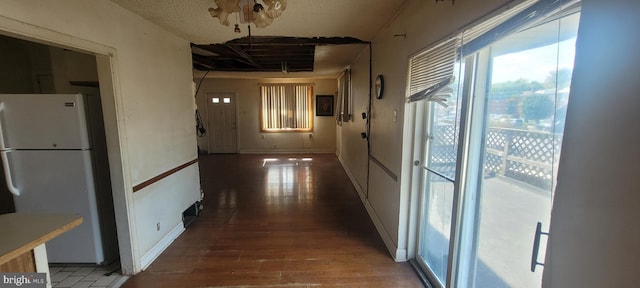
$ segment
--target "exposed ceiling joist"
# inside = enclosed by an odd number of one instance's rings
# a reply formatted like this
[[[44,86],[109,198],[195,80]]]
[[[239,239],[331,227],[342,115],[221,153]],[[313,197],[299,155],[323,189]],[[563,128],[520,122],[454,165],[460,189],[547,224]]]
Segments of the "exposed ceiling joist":
[[[352,37],[272,37],[260,36],[258,37],[244,37],[232,40],[222,44],[198,45],[192,43],[192,51],[194,68],[200,70],[254,72],[314,72],[315,52],[316,46],[331,45],[366,44],[371,43]]]
[[[370,42],[365,41],[352,37],[310,37],[312,38],[304,37],[281,37],[259,36],[255,36],[251,37],[243,37],[226,42],[238,45],[261,45],[259,46],[278,45],[282,46],[289,45],[311,45],[315,46],[320,45],[335,45],[358,44],[369,44]]]

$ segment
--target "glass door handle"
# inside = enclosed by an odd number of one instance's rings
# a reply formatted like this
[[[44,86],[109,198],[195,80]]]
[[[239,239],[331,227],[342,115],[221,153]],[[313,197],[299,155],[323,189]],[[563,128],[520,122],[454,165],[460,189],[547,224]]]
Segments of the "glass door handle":
[[[534,241],[532,254],[531,263],[531,272],[535,272],[535,270],[538,265],[543,266],[544,266],[544,262],[538,262],[538,258],[540,242],[541,235],[549,235],[549,233],[547,232],[542,232],[542,223],[538,221],[537,225],[536,230],[534,237]]]

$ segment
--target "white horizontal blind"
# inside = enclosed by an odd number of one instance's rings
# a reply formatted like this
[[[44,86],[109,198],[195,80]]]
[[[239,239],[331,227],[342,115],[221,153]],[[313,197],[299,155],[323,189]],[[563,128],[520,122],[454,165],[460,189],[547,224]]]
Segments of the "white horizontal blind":
[[[457,36],[446,40],[428,49],[412,58],[410,64],[410,80],[409,89],[411,97],[408,101],[412,102],[424,99],[429,96],[419,92],[428,90],[431,87],[453,76],[454,66],[456,59],[456,51],[460,44],[459,37]]]
[[[307,131],[311,130],[311,104],[312,86],[304,84],[280,84],[276,85],[266,84],[260,86],[261,102],[261,110],[262,114],[261,121],[262,131],[285,131],[290,130],[294,131],[298,130],[303,131]]]
[[[496,12],[496,14],[488,19],[484,19],[480,22],[469,27],[463,30],[461,38],[463,43],[458,52],[467,55],[472,54],[498,40],[534,22],[550,12],[551,11],[573,0],[526,0],[512,7],[504,7],[502,11]]]
[[[464,30],[462,38],[464,43],[468,43],[473,40],[479,37],[498,26],[507,20],[512,18],[520,13],[527,8],[533,5],[533,4],[539,0],[527,0],[511,8],[509,8],[504,11],[498,13],[498,14],[475,25],[471,25],[471,27]],[[492,42],[496,40],[494,38]]]
[[[483,47],[482,43],[487,42],[487,44],[495,41],[497,37],[506,36],[498,31],[493,35],[486,35],[484,34],[494,29],[506,21],[515,17],[540,0],[527,0],[515,6],[507,9],[487,19],[473,25],[459,33],[425,50],[412,58],[410,62],[409,102],[413,102],[426,99],[436,101],[442,103],[442,99],[431,99],[438,91],[452,83],[454,79],[453,76],[454,66],[457,59],[462,59],[466,55],[477,52],[477,50]],[[469,48],[466,44],[483,37],[489,37],[493,38],[475,42]],[[532,15],[520,15],[521,18],[536,17],[534,10]],[[555,0],[542,0],[545,1],[557,1]]]

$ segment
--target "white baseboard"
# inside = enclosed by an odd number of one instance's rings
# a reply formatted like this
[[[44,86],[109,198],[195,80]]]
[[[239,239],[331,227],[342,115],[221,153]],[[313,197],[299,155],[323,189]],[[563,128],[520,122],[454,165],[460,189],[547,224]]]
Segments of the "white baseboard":
[[[363,189],[352,173],[350,169],[348,169],[343,160],[338,154],[337,157],[341,165],[355,188],[359,195],[362,202],[365,203],[366,201],[366,196],[363,190]]]
[[[164,237],[146,253],[140,259],[140,266],[143,268],[140,270],[144,271],[171,243],[185,231],[185,229],[182,222],[181,222],[175,227]]]
[[[389,252],[396,262],[402,262],[407,261],[407,253],[406,249],[398,249],[396,245],[386,230],[380,219],[378,217],[375,211],[368,201],[363,202],[363,203],[370,217]]]
[[[378,217],[374,209],[366,198],[366,195],[362,188],[358,183],[350,170],[345,165],[341,157],[338,156],[339,161],[352,183],[356,190],[372,221],[383,241],[389,252],[393,258],[397,262],[402,262],[407,261],[407,249],[398,249],[396,245],[391,238],[384,227],[381,221]]]

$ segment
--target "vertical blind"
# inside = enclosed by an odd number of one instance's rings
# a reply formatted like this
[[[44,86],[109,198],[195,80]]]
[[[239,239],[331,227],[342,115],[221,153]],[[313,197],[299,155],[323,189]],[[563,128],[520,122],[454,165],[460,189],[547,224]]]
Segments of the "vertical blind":
[[[305,84],[264,84],[260,85],[261,103],[261,127],[263,131],[281,131],[285,130],[300,131],[308,131],[312,129],[311,116],[311,104],[312,86]]]
[[[467,55],[472,54],[518,29],[522,29],[549,14],[575,1],[569,0],[526,0],[512,7],[507,7],[500,13],[488,19],[481,19],[481,22],[474,23],[460,33],[446,39],[412,57],[410,61],[409,82],[409,103],[421,100],[432,100],[440,102],[440,99],[434,99],[436,93],[453,82],[453,72],[456,61]]]

